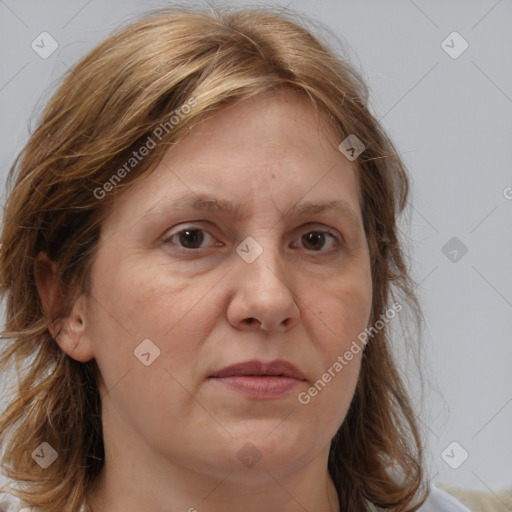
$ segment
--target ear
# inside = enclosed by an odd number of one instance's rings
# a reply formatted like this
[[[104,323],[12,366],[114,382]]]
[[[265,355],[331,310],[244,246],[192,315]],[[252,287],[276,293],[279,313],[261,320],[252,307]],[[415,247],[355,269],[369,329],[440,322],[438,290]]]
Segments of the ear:
[[[85,296],[81,296],[76,302],[67,318],[58,320],[55,324],[51,320],[62,308],[64,304],[64,295],[63,288],[57,277],[57,264],[50,260],[46,253],[41,252],[37,255],[34,265],[34,273],[37,290],[45,314],[50,319],[48,329],[63,351],[74,359],[83,362],[88,361],[94,357],[91,342],[87,335],[87,313]]]

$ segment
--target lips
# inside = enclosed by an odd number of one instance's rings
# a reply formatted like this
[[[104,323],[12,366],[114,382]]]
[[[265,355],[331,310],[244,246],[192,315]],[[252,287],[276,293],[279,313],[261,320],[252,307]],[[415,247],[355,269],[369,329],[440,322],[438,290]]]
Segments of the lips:
[[[304,376],[300,370],[292,364],[283,360],[277,360],[266,363],[256,360],[252,360],[229,366],[211,375],[212,378],[221,378],[239,376],[246,376],[263,377],[267,376],[278,377],[286,377],[298,380],[305,380]]]
[[[222,388],[237,392],[251,399],[263,400],[278,399],[288,396],[302,384],[306,379],[302,373],[298,368],[284,360],[277,360],[267,363],[255,360],[245,362],[229,366],[215,373],[210,376],[210,381],[221,386]]]

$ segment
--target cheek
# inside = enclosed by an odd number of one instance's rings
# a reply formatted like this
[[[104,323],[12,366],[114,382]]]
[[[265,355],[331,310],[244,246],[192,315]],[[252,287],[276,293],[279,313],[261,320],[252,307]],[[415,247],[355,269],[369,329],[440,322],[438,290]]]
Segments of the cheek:
[[[372,288],[370,270],[342,276],[327,283],[325,287],[317,293],[311,302],[311,314],[315,315],[318,319],[315,323],[322,334],[315,337],[322,347],[324,352],[328,359],[325,363],[332,363],[332,356],[344,352],[368,325],[372,304]]]
[[[205,296],[211,284],[206,276],[201,279],[200,283],[178,272],[174,271],[157,259],[145,258],[135,254],[134,258],[124,257],[122,262],[115,270],[99,267],[97,272],[96,291],[97,296],[103,298],[104,303],[110,305],[109,310],[117,312],[115,318],[125,328],[140,337],[149,334],[146,330],[162,334],[171,330],[189,316]]]
[[[115,379],[122,372],[142,364],[135,357],[134,352],[143,340],[149,339],[156,346],[155,353],[160,352],[154,366],[161,366],[163,361],[178,377],[184,374],[184,369],[193,366],[197,351],[218,320],[220,305],[211,300],[208,294],[218,280],[218,276],[201,276],[197,281],[172,272],[163,265],[151,264],[146,260],[126,257],[115,270],[101,261],[95,269],[92,291],[94,298],[92,324],[95,331],[92,336],[96,345],[95,351],[102,374]]]
[[[218,304],[209,299],[208,292],[216,282],[204,276],[201,281],[193,283],[183,277],[171,276],[163,268],[150,270],[152,265],[134,265],[127,260],[112,272],[98,265],[91,292],[95,299],[91,313],[92,336],[95,347],[95,356],[105,387],[102,394],[107,392],[112,401],[118,405],[122,415],[137,423],[143,418],[171,418],[177,415],[185,419],[194,404],[190,394],[194,385],[190,376],[194,374],[199,349],[218,320]],[[144,347],[150,362],[147,366],[138,358],[134,351],[143,359],[138,347]]]
[[[315,294],[309,294],[308,306],[305,310],[308,319],[303,323],[310,328],[310,339],[314,342],[317,359],[320,363],[316,368],[314,379],[310,386],[299,398],[299,403],[308,409],[308,420],[319,429],[328,430],[331,436],[335,433],[344,419],[353,396],[359,375],[364,345],[358,337],[368,325],[372,303],[372,287],[369,267],[362,266],[360,271],[347,272],[334,279],[324,282],[324,286],[317,286]]]

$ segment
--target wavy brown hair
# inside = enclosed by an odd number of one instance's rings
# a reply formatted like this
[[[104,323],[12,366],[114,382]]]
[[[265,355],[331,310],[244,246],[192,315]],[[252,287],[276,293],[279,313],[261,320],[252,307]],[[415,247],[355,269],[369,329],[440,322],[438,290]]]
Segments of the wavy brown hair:
[[[369,92],[360,74],[299,16],[270,9],[208,9],[176,7],[151,12],[114,33],[72,68],[43,111],[36,129],[10,169],[1,243],[0,283],[2,298],[6,297],[6,321],[0,370],[16,370],[17,379],[0,420],[0,444],[3,448],[2,469],[6,476],[23,485],[11,491],[28,504],[45,512],[78,511],[87,489],[102,467],[104,455],[101,416],[101,400],[96,383],[99,370],[94,359],[83,364],[64,354],[50,333],[50,326],[68,315],[76,299],[88,290],[90,272],[98,246],[101,223],[120,194],[134,186],[158,165],[165,152],[198,122],[224,106],[272,89],[287,88],[301,94],[310,101],[317,115],[339,135],[338,143],[354,133],[366,147],[355,163],[360,186],[364,224],[370,252],[373,288],[371,323],[381,316],[397,297],[419,318],[421,314],[408,270],[396,220],[407,204],[409,186],[406,170],[393,145],[369,109]],[[337,489],[341,510],[370,511],[373,505],[403,512],[413,512],[425,501],[426,491],[420,427],[390,348],[390,333],[387,326],[374,336],[364,351],[358,384],[348,414],[332,442],[327,466]],[[36,289],[34,260],[42,250],[56,263],[65,307],[50,315],[44,311]],[[173,112],[180,112],[179,120],[134,168],[111,187],[104,186],[158,126],[168,122]],[[40,443],[47,442],[58,452],[58,458],[44,470],[31,457]],[[195,107],[183,108],[193,98]]]

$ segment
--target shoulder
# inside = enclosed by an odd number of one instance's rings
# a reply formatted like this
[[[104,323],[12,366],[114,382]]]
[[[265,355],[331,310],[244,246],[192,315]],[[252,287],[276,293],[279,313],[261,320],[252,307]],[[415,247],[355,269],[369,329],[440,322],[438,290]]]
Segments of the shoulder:
[[[429,489],[429,496],[418,512],[473,512],[464,505],[453,496],[447,492],[433,485],[431,485]]]
[[[8,479],[0,472],[0,512],[38,512],[34,509],[30,508],[29,509],[23,501],[11,492],[13,488],[17,488],[16,483]]]
[[[0,512],[31,512],[31,509],[23,508],[22,503],[19,498],[13,495],[6,492],[0,492]]]

